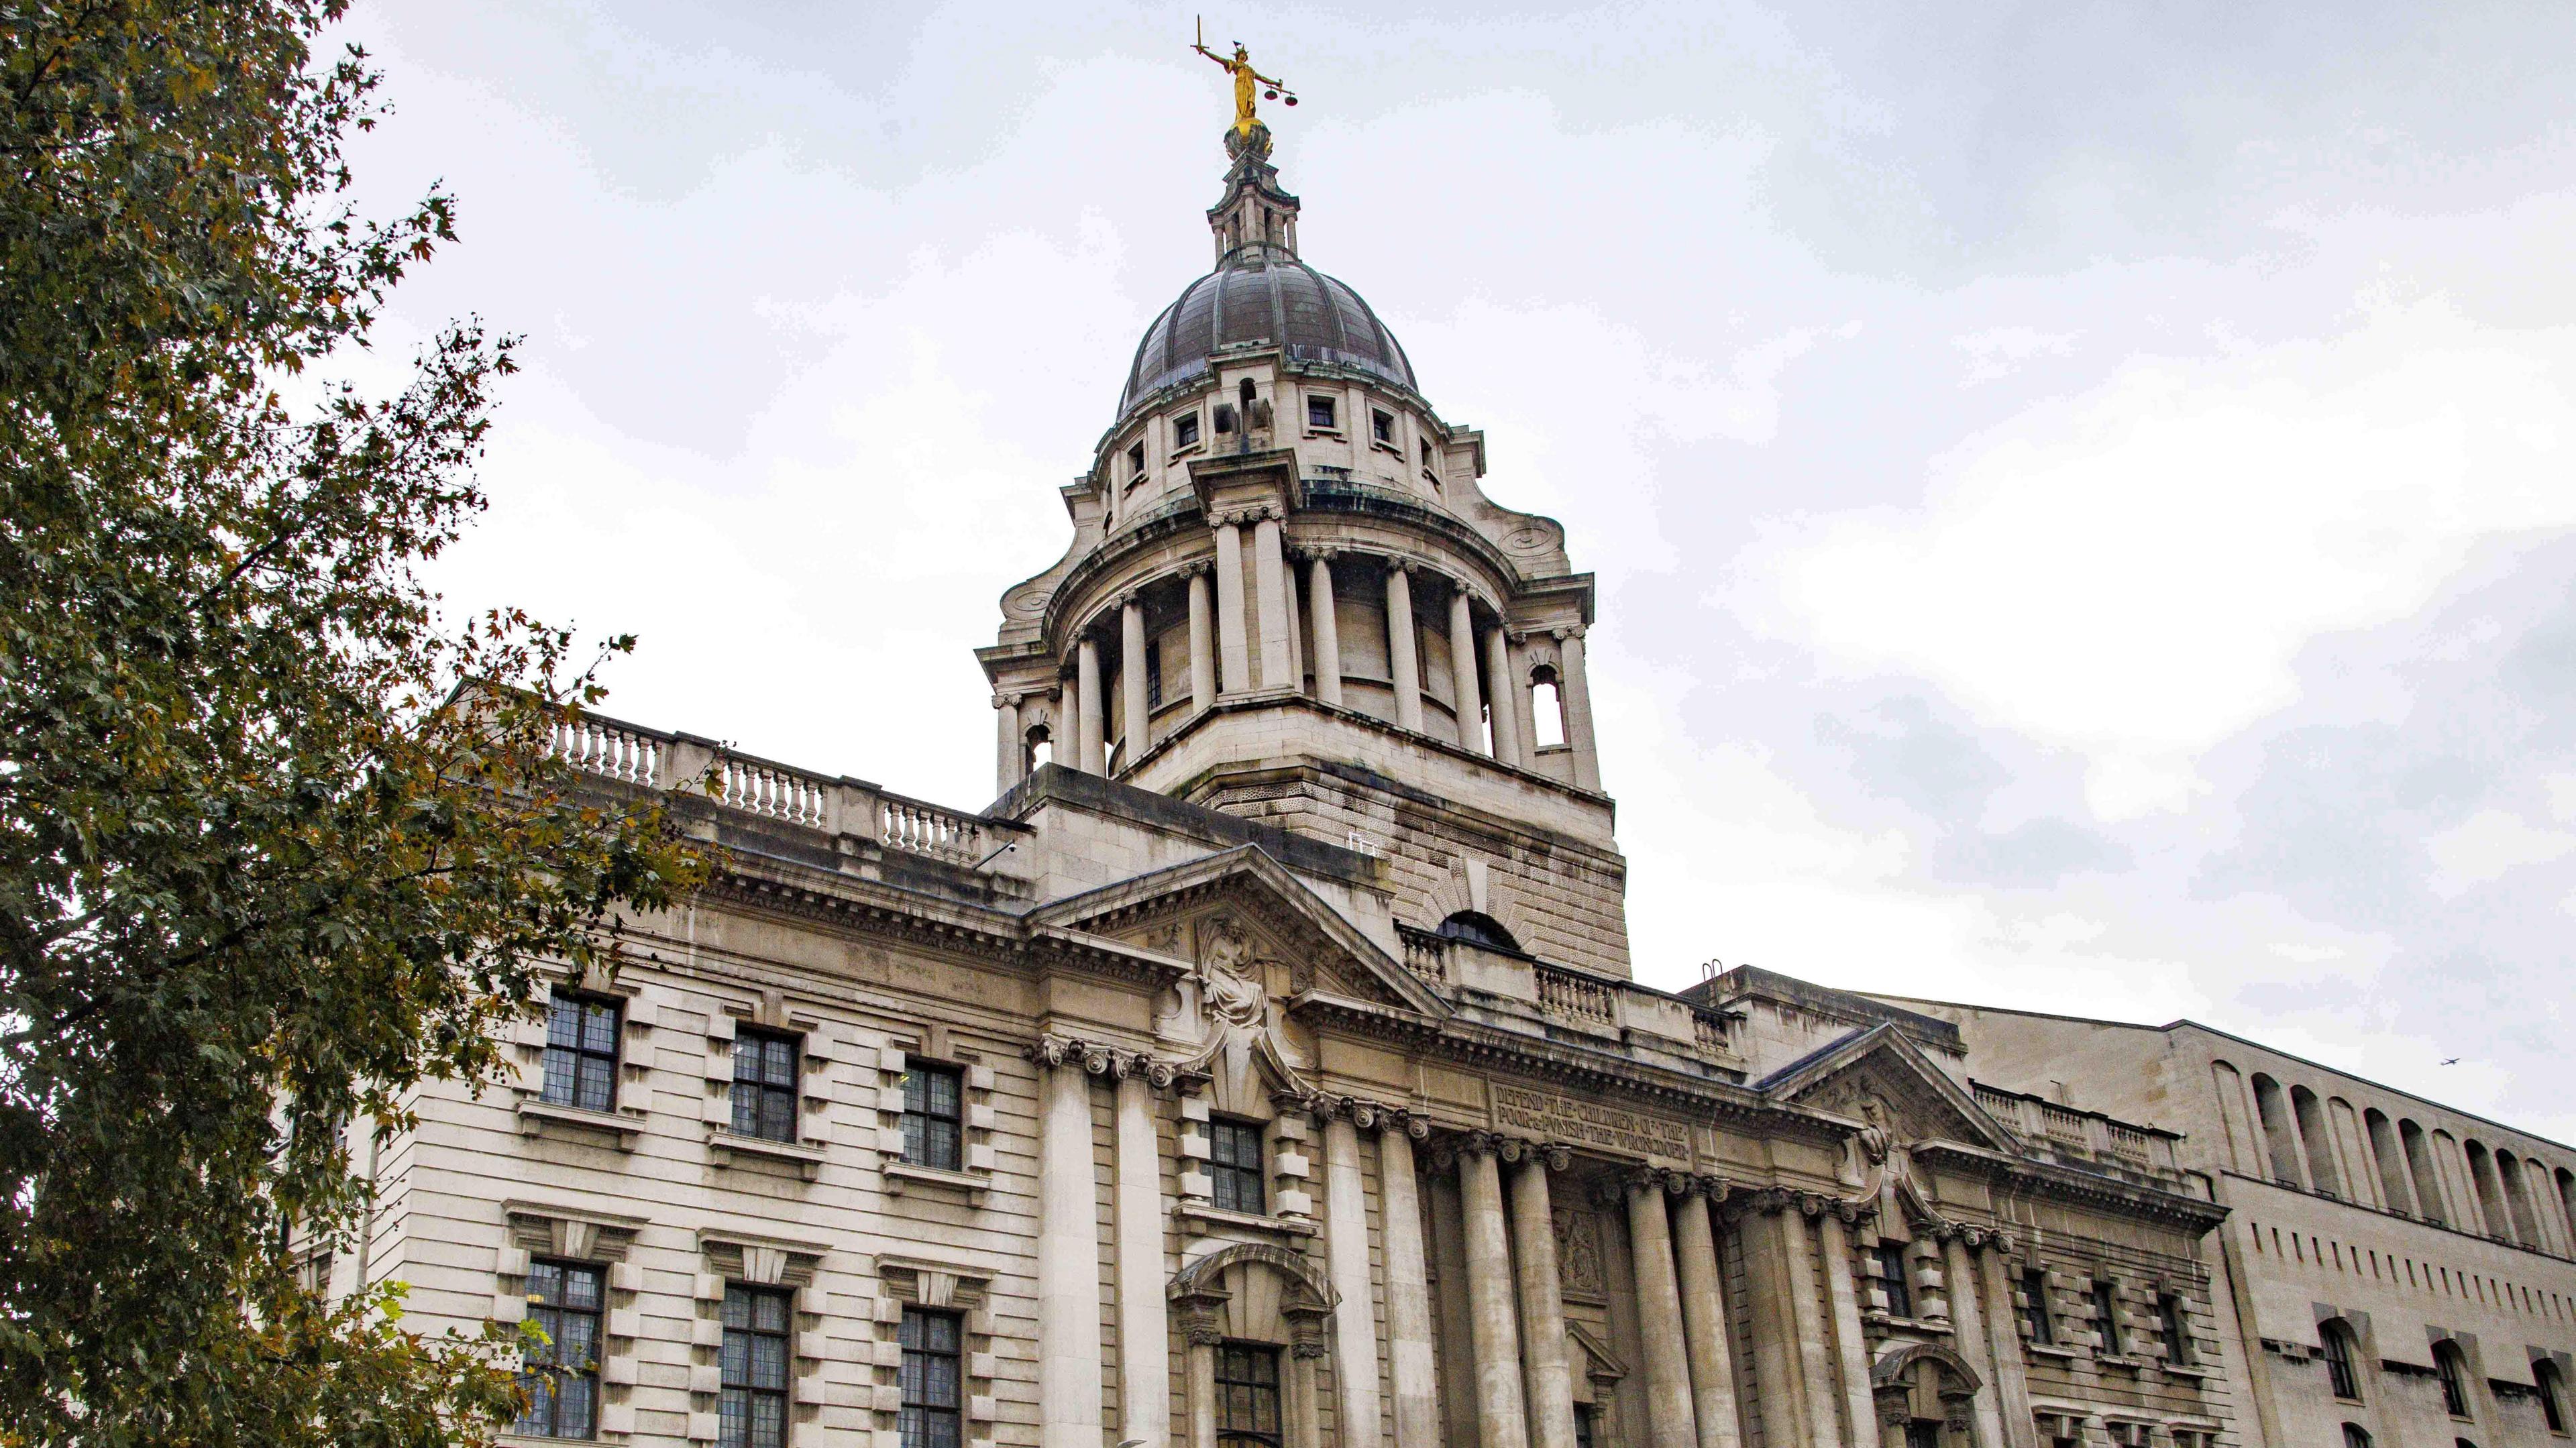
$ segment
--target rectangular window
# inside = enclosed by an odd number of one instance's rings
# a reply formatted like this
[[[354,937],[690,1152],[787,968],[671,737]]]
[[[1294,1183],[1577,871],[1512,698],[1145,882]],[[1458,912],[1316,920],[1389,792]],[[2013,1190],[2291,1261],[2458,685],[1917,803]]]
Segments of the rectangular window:
[[[1912,1318],[1914,1314],[1903,1243],[1883,1242],[1874,1248],[1874,1261],[1890,1315],[1901,1318]]]
[[[719,1448],[783,1448],[787,1440],[789,1351],[792,1304],[788,1292],[729,1283],[722,1307],[721,1382]]]
[[[2021,1275],[2023,1290],[2026,1299],[2031,1341],[2041,1346],[2056,1346],[2055,1325],[2049,1302],[2046,1271],[2040,1268],[2028,1268]]]
[[[2108,1356],[2123,1356],[2123,1345],[2120,1335],[2115,1284],[2106,1280],[2097,1280],[2092,1284],[2091,1295],[2095,1329],[2099,1337],[2099,1353]]]
[[[1146,468],[1144,444],[1140,441],[1130,446],[1127,452],[1128,471],[1130,481],[1143,478]]]
[[[1279,1353],[1276,1347],[1228,1342],[1218,1346],[1215,1373],[1219,1445],[1277,1445],[1282,1442],[1279,1379]]]
[[[2187,1366],[2195,1361],[2180,1296],[2173,1293],[2159,1293],[2157,1299],[2159,1322],[2164,1341],[2164,1353],[2167,1363]]]
[[[1198,413],[1192,412],[1176,416],[1171,419],[1173,445],[1176,450],[1195,446],[1199,442],[1200,421]]]
[[[1162,707],[1164,699],[1162,656],[1159,640],[1151,640],[1146,644],[1144,665],[1147,694],[1147,706],[1149,713]]]
[[[1577,1404],[1574,1409],[1575,1417],[1575,1448],[1593,1448],[1596,1442],[1595,1431],[1595,1408],[1589,1404]]]
[[[1371,419],[1372,436],[1375,442],[1389,445],[1393,445],[1395,420],[1391,414],[1382,410],[1372,410]]]
[[[540,1260],[532,1263],[527,1278],[528,1320],[546,1335],[547,1346],[529,1350],[518,1382],[528,1398],[528,1408],[515,1425],[516,1432],[553,1438],[588,1439],[595,1435],[599,1378],[597,1358],[603,1296],[603,1271],[594,1265]]]
[[[962,1168],[962,1074],[957,1068],[940,1066],[908,1066],[905,1077],[904,1160],[914,1165],[953,1171]]]
[[[1430,472],[1434,470],[1434,455],[1432,446],[1428,439],[1418,441],[1419,460],[1420,465],[1425,472]]]
[[[621,1008],[614,1002],[560,993],[549,1001],[548,1039],[543,1058],[542,1100],[549,1104],[599,1111],[614,1109]]]
[[[1209,1124],[1213,1202],[1217,1208],[1258,1215],[1265,1211],[1266,1194],[1264,1181],[1262,1128],[1257,1124],[1218,1120]]]
[[[1330,430],[1337,428],[1337,408],[1335,399],[1329,395],[1309,394],[1307,398],[1309,427]]]
[[[958,1448],[962,1440],[961,1322],[956,1313],[905,1308],[899,1331],[902,1350],[900,1448]]]
[[[792,1036],[739,1030],[733,1050],[732,1130],[737,1134],[784,1142],[796,1140],[799,1103],[799,1039]]]
[[[1941,1437],[1941,1423],[1913,1419],[1904,1425],[1904,1448],[1939,1448]]]

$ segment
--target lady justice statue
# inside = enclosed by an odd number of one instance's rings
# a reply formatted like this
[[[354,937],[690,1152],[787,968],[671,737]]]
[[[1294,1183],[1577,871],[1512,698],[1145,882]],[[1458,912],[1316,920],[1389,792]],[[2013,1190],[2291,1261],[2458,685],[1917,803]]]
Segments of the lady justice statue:
[[[1230,59],[1204,46],[1203,20],[1193,50],[1225,68],[1232,77],[1235,103],[1235,120],[1227,135],[1227,150],[1238,155],[1248,149],[1266,156],[1269,150],[1269,129],[1257,117],[1256,89],[1261,99],[1279,99],[1289,106],[1297,105],[1297,97],[1280,81],[1260,74],[1249,62],[1247,49],[1237,41]]]

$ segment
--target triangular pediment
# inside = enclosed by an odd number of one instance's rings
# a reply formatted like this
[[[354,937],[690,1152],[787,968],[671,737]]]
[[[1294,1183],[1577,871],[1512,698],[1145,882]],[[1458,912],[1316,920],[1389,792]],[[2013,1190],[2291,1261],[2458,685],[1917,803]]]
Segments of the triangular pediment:
[[[1958,1142],[2006,1153],[2018,1153],[2013,1137],[1977,1104],[1972,1094],[1941,1070],[1892,1023],[1882,1023],[1832,1043],[1757,1083],[1764,1094],[1870,1124],[1901,1145],[1934,1140]]]
[[[1251,942],[1255,959],[1278,966],[1264,986],[1282,1001],[1312,995],[1360,1002],[1378,1008],[1437,1018],[1449,1014],[1439,997],[1260,846],[1248,844],[1127,879],[1044,906],[1031,914],[1032,924],[1110,938],[1176,960],[1195,960],[1203,953],[1211,920],[1231,921]]]

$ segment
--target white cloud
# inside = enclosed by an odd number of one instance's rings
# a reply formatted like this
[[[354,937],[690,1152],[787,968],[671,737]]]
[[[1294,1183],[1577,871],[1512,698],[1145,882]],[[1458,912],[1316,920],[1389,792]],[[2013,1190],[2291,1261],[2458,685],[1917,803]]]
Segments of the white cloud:
[[[2557,438],[2576,422],[2576,330],[2481,328],[2434,299],[2409,305],[2376,304],[2345,334],[2208,361],[2140,361],[2085,395],[2034,409],[1968,442],[1935,467],[1939,484],[1924,510],[1839,513],[1784,531],[1743,561],[1774,592],[1775,625],[1810,638],[1848,669],[1899,669],[1936,680],[1985,720],[2096,755],[2095,808],[2112,818],[2187,801],[2190,761],[2200,750],[2297,698],[2292,658],[2320,633],[2393,621],[2422,606],[2481,538],[2576,524],[2576,497]]]
[[[2485,809],[2449,830],[2426,839],[2425,847],[2434,867],[2428,882],[2435,893],[2449,900],[2520,868],[2559,859],[2576,850],[2576,834],[2538,828],[2503,810]]]

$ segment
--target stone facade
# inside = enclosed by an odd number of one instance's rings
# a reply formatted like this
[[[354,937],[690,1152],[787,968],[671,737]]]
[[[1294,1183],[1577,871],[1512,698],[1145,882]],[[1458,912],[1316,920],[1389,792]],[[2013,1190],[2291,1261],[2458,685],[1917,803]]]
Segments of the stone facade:
[[[335,1284],[401,1278],[417,1326],[536,1319],[565,1352],[515,1442],[1045,1445],[1278,1443],[1285,1448],[2051,1448],[2060,1442],[2201,1448],[2291,1439],[2245,1411],[2247,1298],[2276,1376],[2303,1338],[2290,1297],[2230,1268],[2276,1225],[2292,1241],[2324,1206],[2305,1187],[2227,1215],[2243,1162],[2207,1156],[2223,1127],[2105,1085],[2091,1111],[2014,1083],[2045,1047],[1990,1048],[1984,1021],[1738,969],[1676,995],[1631,979],[1613,802],[1601,790],[1582,646],[1594,599],[1554,524],[1484,497],[1482,438],[1439,419],[1366,303],[1295,258],[1295,208],[1252,134],[1210,219],[1220,264],[1154,324],[1091,470],[1064,490],[1075,537],[1055,567],[1007,591],[991,648],[999,799],[971,813],[606,719],[567,727],[561,751],[606,794],[661,789],[723,867],[685,910],[627,922],[635,959],[613,979],[564,980],[498,1089],[431,1088],[374,1164],[385,1206],[354,1261],[321,1264]],[[2478,1336],[2478,1409],[2493,1422],[2520,1338],[2464,1311],[2438,1320]],[[2411,1318],[2355,1296],[2375,1362],[2424,1358],[2388,1341]]]

